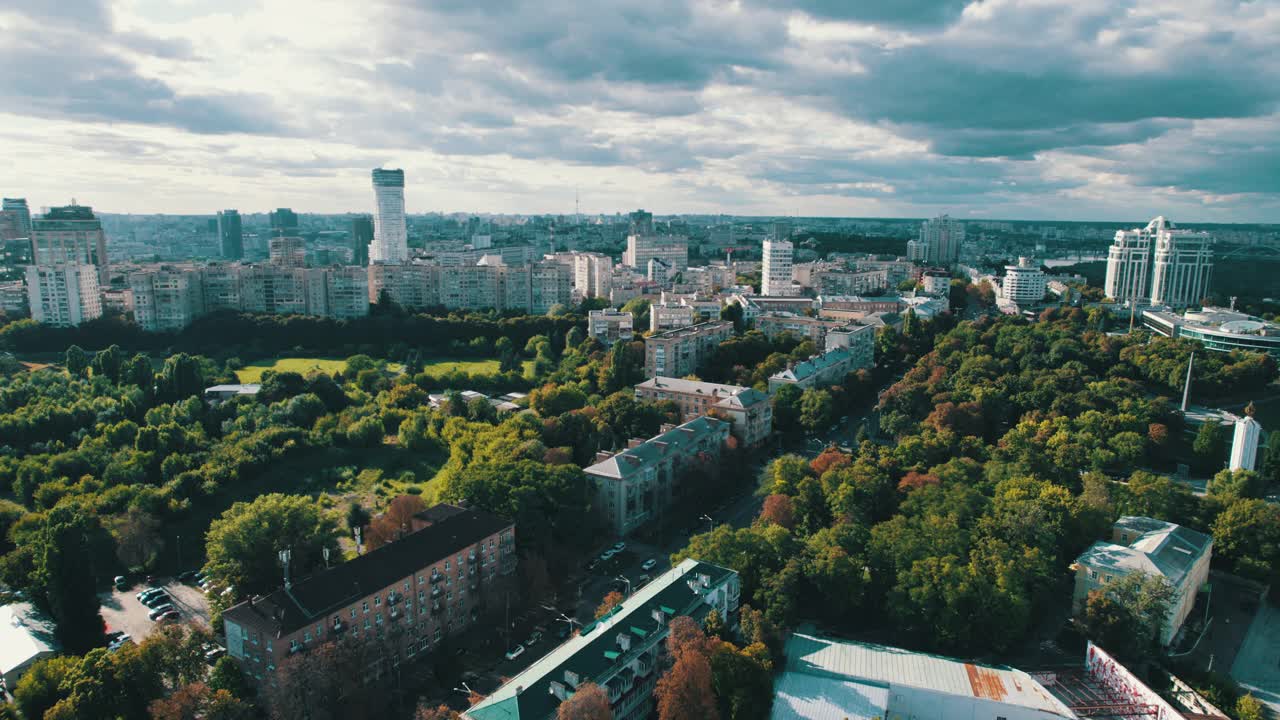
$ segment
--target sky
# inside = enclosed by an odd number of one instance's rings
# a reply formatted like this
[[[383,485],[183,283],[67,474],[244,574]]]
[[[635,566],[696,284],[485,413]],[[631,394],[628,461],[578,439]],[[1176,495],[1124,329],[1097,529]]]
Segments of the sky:
[[[1280,0],[710,0],[0,0],[0,195],[27,197],[34,208],[76,201],[108,212],[209,213],[228,207],[251,213],[284,206],[303,212],[371,211],[371,167],[404,168],[408,212],[574,213],[610,213],[642,207],[655,212],[760,215],[922,217],[946,212],[958,217],[1081,220],[1140,220],[1160,214],[1188,222],[1280,222]]]

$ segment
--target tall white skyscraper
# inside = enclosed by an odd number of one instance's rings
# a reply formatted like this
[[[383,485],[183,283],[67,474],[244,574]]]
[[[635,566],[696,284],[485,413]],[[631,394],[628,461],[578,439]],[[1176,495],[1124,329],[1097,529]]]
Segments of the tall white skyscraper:
[[[369,260],[373,263],[399,264],[408,261],[407,234],[404,201],[404,170],[373,169],[372,174],[372,181],[375,194],[376,210],[374,217],[374,240],[369,246]]]
[[[921,226],[918,243],[924,247],[924,259],[927,264],[945,267],[950,267],[959,261],[961,246],[965,238],[965,228],[963,223],[952,219],[945,214],[936,218],[924,221]]]
[[[1117,301],[1180,307],[1197,304],[1207,294],[1212,273],[1214,237],[1206,233],[1178,229],[1163,216],[1155,217],[1145,228],[1118,231],[1109,252],[1104,289],[1107,296]]]
[[[799,286],[793,283],[793,246],[790,241],[783,239],[768,239],[763,242],[762,255],[763,259],[761,277],[761,294],[765,296],[795,296],[799,294]]]

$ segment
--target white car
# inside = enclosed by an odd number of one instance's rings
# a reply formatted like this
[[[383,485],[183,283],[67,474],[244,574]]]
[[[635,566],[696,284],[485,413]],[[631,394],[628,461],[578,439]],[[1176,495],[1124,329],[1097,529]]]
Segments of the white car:
[[[525,648],[522,644],[516,646],[505,654],[506,660],[513,660],[517,658],[525,652]]]
[[[615,553],[619,553],[626,549],[626,543],[620,541],[613,546],[612,549]]]
[[[641,569],[645,571],[649,571],[655,568],[657,564],[657,560],[652,558],[647,560],[641,565]]]

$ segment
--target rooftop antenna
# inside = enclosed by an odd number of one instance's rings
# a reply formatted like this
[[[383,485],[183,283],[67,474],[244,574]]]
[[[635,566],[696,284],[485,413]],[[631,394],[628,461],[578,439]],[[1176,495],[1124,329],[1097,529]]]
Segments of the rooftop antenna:
[[[285,590],[291,589],[291,583],[289,573],[289,566],[291,558],[291,549],[287,548],[279,551],[279,558],[283,567],[284,585]]]
[[[1186,378],[1184,386],[1184,390],[1181,407],[1181,411],[1185,414],[1188,408],[1189,391],[1190,389],[1195,352],[1193,351],[1190,356]]]

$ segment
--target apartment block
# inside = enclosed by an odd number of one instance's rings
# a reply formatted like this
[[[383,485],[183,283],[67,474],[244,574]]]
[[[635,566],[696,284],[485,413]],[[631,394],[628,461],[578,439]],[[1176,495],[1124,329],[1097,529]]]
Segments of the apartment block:
[[[631,312],[626,312],[610,309],[588,311],[588,337],[594,338],[606,346],[611,345],[619,341],[628,342],[632,340],[634,335],[634,317]]]
[[[557,305],[567,305],[572,303],[574,274],[571,268],[556,262],[544,261],[535,263],[529,266],[529,299],[527,307],[530,313],[540,315],[546,314]],[[518,304],[510,307],[520,307]]]
[[[573,285],[576,296],[582,298],[608,297],[613,269],[613,261],[611,257],[599,253],[589,252],[576,252],[571,254],[574,277]]]
[[[638,720],[652,716],[656,708],[653,693],[661,667],[667,662],[666,641],[671,620],[684,615],[700,622],[714,609],[730,625],[735,624],[742,588],[736,571],[688,558],[633,593],[607,615],[583,627],[580,632],[518,674],[461,715],[467,720],[555,720],[559,706],[587,682],[598,685],[608,696],[612,718],[619,720]]]
[[[887,270],[850,271],[846,270],[824,270],[814,273],[812,280],[812,286],[817,294],[824,295],[857,295],[882,291],[889,286]]]
[[[100,221],[94,214],[91,207],[72,205],[51,208],[41,216],[31,221],[31,240],[34,263],[38,265],[93,265],[97,269],[99,286],[107,286],[109,278],[109,266],[106,245],[106,238]]]
[[[223,612],[228,653],[256,683],[271,683],[273,673],[290,656],[311,651],[329,642],[361,642],[379,645],[394,664],[426,654],[448,636],[464,633],[489,612],[502,612],[506,579],[516,568],[515,529],[511,522],[483,511],[439,504],[416,516],[409,535],[360,556],[296,581],[289,581],[286,568],[284,587],[267,595],[249,598]]]
[[[759,445],[771,434],[772,409],[767,395],[751,388],[739,386],[665,377],[655,377],[635,385],[635,395],[638,400],[653,402],[670,401],[676,404],[685,422],[710,413],[728,419],[732,425],[731,434],[748,447]]]
[[[645,272],[648,268],[650,260],[657,259],[663,262],[674,271],[683,271],[688,265],[688,238],[683,236],[664,236],[631,234],[627,239],[627,245],[622,258],[623,265]]]
[[[372,303],[377,303],[385,291],[390,300],[405,308],[424,308],[440,305],[440,281],[441,267],[436,265],[407,264],[403,265],[371,264],[367,267],[368,300]]]
[[[325,305],[323,312],[316,312],[313,308],[312,313],[339,319],[353,319],[368,315],[370,307],[368,287],[368,275],[366,268],[358,266],[335,266],[328,268],[310,270],[311,274],[318,279],[314,282],[323,288]]]
[[[691,326],[698,322],[699,317],[695,309],[691,306],[665,303],[655,303],[650,305],[650,331],[655,332]]]
[[[847,321],[814,318],[790,313],[771,312],[758,316],[754,322],[754,326],[770,338],[775,338],[785,331],[802,340],[810,340],[819,348],[824,348],[828,333],[849,326]]]
[[[862,369],[869,369],[875,366],[875,349],[876,325],[859,323],[857,324],[848,324],[841,328],[833,330],[827,333],[823,349],[827,352],[838,349],[845,349],[849,351],[850,357],[850,372]]]
[[[587,478],[595,487],[595,506],[616,535],[627,535],[662,513],[680,494],[680,484],[686,470],[696,469],[713,474],[717,472],[722,449],[730,434],[730,424],[712,417],[699,417],[633,446],[584,469]]]
[[[127,277],[133,298],[135,322],[145,330],[156,332],[176,331],[184,328],[205,312],[203,283],[200,274],[189,268],[169,268],[163,267],[131,273]]]
[[[26,268],[26,279],[29,307],[32,318],[36,322],[60,326],[74,326],[101,316],[102,310],[98,279],[98,267],[84,263],[59,263],[31,265]]]
[[[784,385],[793,385],[801,389],[820,388],[842,383],[847,373],[856,369],[853,365],[853,355],[848,348],[840,347],[800,362],[790,364],[787,368],[769,377],[769,393],[773,394]]]
[[[665,376],[670,377],[681,377],[695,373],[701,364],[709,359],[720,343],[733,335],[733,323],[725,321],[713,321],[653,334],[645,338],[645,368],[647,377]]]

